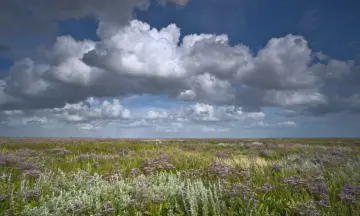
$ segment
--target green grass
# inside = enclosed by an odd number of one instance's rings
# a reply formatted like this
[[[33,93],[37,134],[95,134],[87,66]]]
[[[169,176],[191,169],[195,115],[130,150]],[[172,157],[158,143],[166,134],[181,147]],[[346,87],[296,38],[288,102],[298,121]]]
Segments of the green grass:
[[[242,140],[164,140],[157,142],[134,140],[87,140],[69,141],[49,140],[39,143],[33,143],[28,140],[11,140],[0,145],[0,215],[160,215],[331,215],[360,215],[360,156],[359,139],[334,139],[266,139],[256,140],[252,139]],[[353,186],[350,191],[344,189],[345,184]],[[280,169],[275,169],[272,165],[278,165]]]

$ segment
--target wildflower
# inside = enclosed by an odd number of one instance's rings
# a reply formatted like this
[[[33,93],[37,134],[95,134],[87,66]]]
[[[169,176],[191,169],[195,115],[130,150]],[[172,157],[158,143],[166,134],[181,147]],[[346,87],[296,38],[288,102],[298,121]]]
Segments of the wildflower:
[[[54,148],[50,149],[47,149],[46,152],[47,152],[58,155],[63,155],[70,154],[71,152],[71,151],[64,148]]]
[[[126,148],[121,149],[119,153],[120,155],[124,156],[128,154],[131,150],[130,149],[126,147]]]
[[[113,208],[109,208],[105,211],[108,212],[115,212],[115,209]]]
[[[80,203],[76,203],[73,207],[72,211],[73,210],[75,212],[82,212],[88,208],[88,207]]]
[[[270,154],[268,151],[264,150],[260,150],[260,156],[265,157],[269,156]]]
[[[336,149],[332,150],[330,152],[331,155],[336,156],[343,157],[344,156],[344,152],[340,150]]]
[[[201,175],[201,171],[197,169],[188,169],[190,170],[182,171],[181,174],[183,174],[185,176],[197,176]]]
[[[327,194],[328,192],[328,188],[324,180],[324,177],[320,175],[322,174],[320,173],[316,175],[318,176],[313,176],[313,177],[305,181],[305,186],[308,190],[310,193],[315,194]]]
[[[350,184],[346,184],[341,191],[339,195],[339,197],[345,201],[352,202],[356,202],[357,198],[356,200],[357,193],[358,195],[360,191],[360,186],[355,186]]]
[[[279,148],[278,145],[272,144],[273,143],[269,143],[265,146],[268,148],[273,149]]]
[[[275,187],[270,184],[267,183],[262,186],[257,188],[259,191],[263,192],[267,192],[271,191],[275,189]]]
[[[39,176],[41,173],[41,171],[39,170],[32,169],[34,170],[26,170],[22,173],[25,174],[23,175],[36,177]]]
[[[35,198],[40,196],[40,192],[36,189],[31,189],[27,191],[25,195],[27,198]]]
[[[106,209],[111,208],[111,205],[112,203],[108,201],[104,203],[103,202],[103,206],[104,210],[108,210]]]
[[[26,157],[36,155],[39,153],[35,150],[32,150],[27,148],[23,148],[18,150],[14,153],[17,155],[22,157]]]
[[[280,171],[282,167],[281,165],[277,164],[273,164],[272,167],[272,169],[276,171]]]
[[[226,153],[221,152],[217,152],[219,153],[216,153],[216,157],[226,159],[226,158],[230,158],[230,155]]]
[[[227,193],[230,197],[234,196],[239,197],[245,202],[253,204],[255,204],[259,202],[255,197],[257,195],[246,185],[244,185],[239,182],[229,186],[226,188],[228,192]]]
[[[23,162],[19,164],[21,165],[17,166],[22,169],[26,169],[31,170],[41,169],[43,166],[42,164],[38,164],[38,163],[30,161],[25,161],[27,162]]]
[[[208,170],[211,174],[212,173],[216,174],[222,177],[224,177],[228,175],[231,171],[231,167],[227,165],[224,165],[217,161],[216,161],[212,163],[208,166]]]
[[[163,154],[158,157],[150,158],[145,158],[143,161],[144,165],[145,165],[144,169],[146,173],[149,173],[156,169],[174,169],[175,167],[175,166],[167,161],[168,159],[168,154]]]
[[[292,176],[288,178],[283,180],[283,182],[291,184],[295,186],[300,184],[301,182],[302,184],[302,180],[301,177],[297,176]]]
[[[297,203],[291,208],[299,215],[317,216],[319,216],[320,214],[317,210],[315,205],[313,204],[315,203],[299,203],[301,202]]]
[[[144,172],[148,174],[153,172],[155,169],[154,167],[144,167]]]
[[[321,197],[321,199],[320,200],[316,202],[316,204],[322,207],[327,208],[329,207],[329,204],[328,199],[326,195],[322,194]]]
[[[131,175],[136,175],[136,174],[140,173],[140,169],[136,168],[132,168],[129,173]]]

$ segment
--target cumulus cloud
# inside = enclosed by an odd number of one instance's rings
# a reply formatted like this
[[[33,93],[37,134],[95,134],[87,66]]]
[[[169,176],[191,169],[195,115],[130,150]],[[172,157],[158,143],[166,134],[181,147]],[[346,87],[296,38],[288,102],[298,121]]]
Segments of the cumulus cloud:
[[[295,122],[291,121],[287,121],[283,122],[280,122],[279,125],[288,126],[296,126],[297,124]]]
[[[266,116],[263,112],[249,112],[243,111],[241,107],[229,106],[215,106],[207,104],[198,103],[174,108],[161,109],[156,107],[128,109],[121,105],[119,100],[115,99],[111,100],[101,100],[93,98],[88,98],[87,100],[73,104],[67,104],[63,107],[59,108],[52,108],[33,110],[8,110],[0,112],[0,120],[3,124],[12,125],[23,125],[27,124],[50,125],[56,126],[63,125],[74,125],[81,130],[98,130],[110,125],[114,127],[125,128],[131,128],[152,127],[158,131],[169,132],[176,132],[184,130],[190,126],[201,128],[205,127],[212,128],[216,128],[219,132],[224,128],[231,128],[235,125],[247,125],[259,122],[264,120]]]
[[[117,121],[121,122],[130,119],[131,115],[130,111],[122,106],[119,101],[116,99],[108,101],[106,100],[101,102],[90,97],[88,100],[74,104],[67,104],[63,107],[59,108],[31,110],[9,110],[0,112],[0,118],[4,123],[8,123],[12,125],[21,124],[53,124],[57,125],[62,124],[76,124],[80,129],[88,128],[90,129],[89,125],[92,125],[92,129],[100,128],[101,125],[96,126],[93,124],[108,124],[113,121]]]
[[[143,94],[164,95],[174,99],[191,101],[213,105],[242,107],[247,110],[259,111],[261,107],[281,107],[302,110],[302,113],[321,113],[360,110],[354,101],[359,90],[359,67],[352,61],[342,61],[334,59],[323,59],[314,63],[314,57],[321,58],[320,53],[313,53],[304,37],[289,34],[283,37],[270,39],[266,46],[255,54],[245,45],[230,46],[227,35],[215,35],[209,34],[187,35],[180,41],[180,29],[173,24],[161,29],[154,29],[147,24],[134,19],[129,25],[114,28],[113,34],[98,41],[77,41],[69,36],[59,36],[43,62],[36,62],[29,58],[19,61],[9,70],[9,76],[0,81],[0,109],[23,109],[58,108],[70,103],[77,103],[89,97],[105,97],[109,96],[124,97]],[[191,112],[195,119],[213,121],[217,120],[211,107],[199,106]],[[227,110],[228,114],[237,115],[238,110]],[[73,116],[69,120],[82,121],[79,117]],[[343,84],[341,88],[333,83]]]

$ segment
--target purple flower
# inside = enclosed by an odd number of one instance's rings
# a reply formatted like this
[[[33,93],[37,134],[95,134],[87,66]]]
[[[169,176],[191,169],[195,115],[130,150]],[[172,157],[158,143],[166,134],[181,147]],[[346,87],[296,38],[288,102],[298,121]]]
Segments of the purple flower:
[[[208,166],[208,170],[211,174],[212,173],[216,174],[222,177],[224,177],[230,173],[232,169],[231,168],[230,166],[221,164],[220,162],[216,161],[214,162]]]
[[[216,157],[226,159],[226,158],[230,158],[230,155],[226,153],[221,152],[217,152],[219,153],[216,153]]]
[[[126,148],[121,149],[119,153],[120,155],[124,156],[128,154],[131,150],[130,149],[126,147]]]
[[[76,212],[82,212],[88,208],[88,207],[80,203],[76,203],[74,207],[73,206],[73,211]]]
[[[53,149],[48,149],[44,152],[47,152],[58,155],[64,155],[69,154],[72,152],[64,148],[51,148]]]
[[[180,172],[185,176],[197,176],[201,175],[201,171],[197,169],[190,169],[188,170]]]
[[[300,184],[302,179],[300,178],[302,177],[296,176],[292,176],[284,180],[284,182],[289,183],[293,185],[297,185]]]
[[[23,157],[34,156],[32,155],[36,155],[39,153],[35,150],[32,150],[27,148],[24,148],[20,149],[16,151],[16,155]]]
[[[149,173],[156,169],[174,169],[175,167],[175,166],[167,161],[168,159],[168,154],[163,154],[158,157],[150,158],[146,158],[143,160],[144,166],[145,164],[144,171],[147,173]]]
[[[106,212],[115,212],[115,209],[113,208],[110,208],[106,209]]]
[[[264,150],[260,150],[260,156],[264,157],[268,157],[270,154],[268,151]]]
[[[25,195],[27,198],[36,198],[40,196],[40,192],[36,189],[31,189],[27,191]]]
[[[280,171],[282,167],[281,165],[277,164],[273,164],[272,167],[273,170]]]
[[[42,171],[38,170],[33,169],[35,170],[25,170],[23,173],[24,175],[29,176],[37,177],[38,176],[42,173],[40,172]]]
[[[271,191],[275,189],[275,187],[270,184],[267,183],[262,186],[257,188],[259,191],[263,192],[267,192]]]
[[[40,169],[44,166],[43,165],[35,162],[29,161],[24,162],[20,163],[18,167],[22,169],[26,169],[33,170]]]
[[[103,207],[105,210],[111,207],[111,202],[108,201],[108,202],[103,203]]]
[[[136,175],[136,174],[140,173],[140,169],[136,168],[132,168],[129,173],[131,175]]]
[[[279,146],[275,144],[269,143],[265,145],[267,146],[266,147],[271,149],[275,149],[280,147]]]
[[[320,214],[316,208],[317,207],[313,204],[315,203],[297,203],[293,208],[297,213],[297,215],[304,215],[315,216],[319,216]]]
[[[243,201],[248,203],[255,204],[259,202],[255,197],[256,195],[247,185],[241,184],[239,182],[229,186],[226,188],[228,192],[226,193],[231,197],[240,197]]]
[[[341,191],[339,195],[339,197],[345,201],[352,202],[356,202],[357,198],[355,197],[358,195],[360,191],[360,186],[355,186],[350,184],[346,184]]]

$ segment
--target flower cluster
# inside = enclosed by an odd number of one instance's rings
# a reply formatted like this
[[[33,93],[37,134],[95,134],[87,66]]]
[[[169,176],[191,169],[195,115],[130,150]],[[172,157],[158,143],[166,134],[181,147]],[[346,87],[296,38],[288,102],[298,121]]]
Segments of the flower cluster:
[[[216,152],[216,156],[217,158],[221,158],[225,159],[230,158],[230,155],[226,153],[222,152],[218,152],[217,154]]]
[[[99,154],[91,153],[87,153],[85,154],[81,154],[76,157],[80,160],[91,160],[89,159],[96,160],[112,160],[117,159],[121,156],[117,155],[111,154]]]
[[[198,176],[202,175],[202,174],[201,170],[197,169],[188,169],[190,170],[185,170],[181,171],[181,174],[184,176]]]
[[[50,149],[46,149],[44,152],[53,154],[58,155],[66,155],[71,153],[72,152],[64,148],[52,148]]]
[[[38,177],[41,173],[41,171],[40,170],[32,169],[30,170],[25,170],[23,173],[23,175],[27,176]]]
[[[274,190],[275,190],[275,186],[271,186],[273,185],[266,183],[262,186],[257,188],[257,190],[261,191],[262,192],[268,192]]]
[[[19,168],[27,170],[32,170],[41,169],[45,166],[34,161],[25,161],[23,162],[22,162],[18,165],[18,169]]]
[[[277,164],[273,164],[272,167],[272,169],[276,171],[280,171],[282,167],[281,165]]]
[[[292,208],[294,212],[295,211],[296,214],[294,215],[298,215],[315,216],[320,216],[320,214],[316,208],[316,206],[315,204],[310,202],[306,203],[297,202]]]
[[[31,199],[36,198],[40,196],[40,193],[38,189],[31,189],[27,191],[26,190],[25,197]]]
[[[132,168],[129,172],[130,175],[133,176],[134,176],[141,173],[141,170],[138,168]]]
[[[328,188],[324,178],[322,174],[320,173],[318,173],[318,174],[309,179],[307,179],[304,183],[305,186],[309,193],[315,196],[316,196],[317,199],[319,199],[316,203],[321,206],[324,207],[328,207]]]
[[[359,185],[357,186],[350,184],[346,184],[342,189],[339,195],[339,197],[343,200],[349,202],[353,202],[354,204],[357,200],[357,196],[360,192],[360,187]]]
[[[116,211],[115,210],[112,206],[112,203],[108,201],[109,202],[105,202],[103,205],[103,209],[106,214],[112,213]]]
[[[158,157],[150,158],[146,158],[143,160],[144,168],[145,173],[150,173],[157,169],[174,169],[175,167],[174,165],[168,162],[168,154],[163,154]]]
[[[29,149],[27,148],[22,148],[18,150],[14,153],[17,155],[21,157],[25,157],[38,155],[39,154],[38,151]]]
[[[126,148],[122,148],[119,152],[119,155],[124,156],[128,155],[131,151],[129,148],[125,147]]]
[[[293,185],[294,186],[296,186],[302,183],[303,183],[303,179],[301,177],[297,176],[291,176],[282,180],[284,181],[282,182]]]
[[[231,197],[235,197],[239,198],[244,202],[249,204],[253,204],[257,205],[258,201],[259,202],[256,198],[256,193],[252,191],[250,187],[239,182],[226,187],[227,194]]]
[[[263,149],[259,151],[260,156],[265,157],[267,157],[271,154],[269,152]]]
[[[208,172],[211,173],[218,175],[221,177],[226,177],[232,170],[232,168],[230,166],[221,164],[219,161],[216,161],[212,163],[208,166]]]

